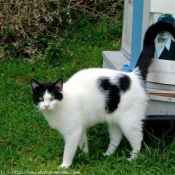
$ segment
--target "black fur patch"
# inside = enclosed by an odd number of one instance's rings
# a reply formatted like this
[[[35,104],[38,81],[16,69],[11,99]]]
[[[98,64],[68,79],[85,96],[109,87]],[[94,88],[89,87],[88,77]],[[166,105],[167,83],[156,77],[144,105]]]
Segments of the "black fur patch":
[[[33,100],[36,105],[41,101],[39,99],[41,96],[42,98],[45,92],[45,88],[44,87],[40,85],[41,86],[39,86],[34,89],[33,90]]]
[[[63,95],[58,89],[57,91],[57,86],[56,88],[54,83],[38,83],[37,81],[33,80],[34,81],[39,85],[37,87],[33,89],[33,100],[36,105],[40,102],[39,98],[42,97],[43,97],[44,93],[45,95],[46,90],[54,96],[56,100],[62,101],[61,100],[63,99]]]
[[[124,92],[128,90],[130,87],[130,83],[131,85],[130,79],[127,75],[123,75],[119,80],[119,85],[120,89]]]
[[[119,87],[115,84],[112,84],[108,78],[104,77],[100,78],[99,77],[98,81],[100,89],[105,95],[106,100],[105,103],[105,109],[107,113],[111,113],[115,111],[117,108],[120,101],[120,91]]]

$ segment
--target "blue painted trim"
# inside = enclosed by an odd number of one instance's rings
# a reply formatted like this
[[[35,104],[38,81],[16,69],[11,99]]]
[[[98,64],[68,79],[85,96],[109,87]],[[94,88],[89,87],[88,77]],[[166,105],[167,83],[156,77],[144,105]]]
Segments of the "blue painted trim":
[[[134,68],[137,62],[138,58],[140,54],[142,42],[142,28],[143,12],[144,0],[134,0],[133,13],[132,29],[132,33],[131,50],[131,61],[130,65],[133,69]]]

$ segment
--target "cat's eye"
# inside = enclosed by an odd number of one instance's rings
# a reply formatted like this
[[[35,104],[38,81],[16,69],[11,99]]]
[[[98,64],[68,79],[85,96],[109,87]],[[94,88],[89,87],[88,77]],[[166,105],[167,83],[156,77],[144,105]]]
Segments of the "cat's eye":
[[[51,96],[50,101],[54,101],[55,99],[55,97],[52,97]]]
[[[39,100],[42,101],[45,99],[43,97],[39,97]]]

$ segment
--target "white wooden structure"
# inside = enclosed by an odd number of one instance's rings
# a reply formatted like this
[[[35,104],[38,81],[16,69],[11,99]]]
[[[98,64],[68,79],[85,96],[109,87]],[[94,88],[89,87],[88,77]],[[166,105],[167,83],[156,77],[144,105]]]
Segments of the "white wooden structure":
[[[154,19],[155,15],[160,14],[168,13],[175,14],[174,8],[175,6],[175,1],[169,0],[134,0],[134,6],[132,0],[126,0],[124,6],[124,11],[122,41],[122,46],[120,51],[102,51],[103,61],[103,67],[117,70],[121,70],[124,65],[130,65],[132,69],[135,67],[137,60],[142,49],[142,45],[144,34],[148,27],[153,23],[154,23]],[[147,89],[149,93],[150,100],[147,112],[147,115],[156,116],[164,116],[164,119],[173,117],[175,120],[175,84],[164,84],[159,83],[159,84],[152,82],[148,82]]]

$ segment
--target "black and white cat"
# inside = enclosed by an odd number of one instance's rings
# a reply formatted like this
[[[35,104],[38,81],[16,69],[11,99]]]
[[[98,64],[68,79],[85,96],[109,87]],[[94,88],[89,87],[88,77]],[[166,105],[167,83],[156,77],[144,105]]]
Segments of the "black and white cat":
[[[141,54],[136,68],[130,73],[108,69],[98,68],[91,68],[79,71],[75,74],[64,84],[62,79],[58,79],[55,83],[40,83],[32,78],[31,82],[33,93],[33,99],[36,106],[41,111],[51,127],[59,131],[63,135],[65,142],[63,161],[60,167],[69,167],[72,163],[72,161],[78,146],[86,153],[88,153],[88,145],[86,131],[87,128],[98,123],[107,122],[110,136],[110,143],[104,155],[108,156],[114,152],[120,143],[123,134],[128,140],[133,150],[130,159],[134,159],[141,148],[141,143],[143,138],[142,127],[142,120],[144,119],[148,101],[148,97],[144,85],[144,80],[146,80],[147,72],[154,54],[154,39],[159,32],[167,30],[174,36],[174,26],[163,22],[151,26],[147,31],[145,35],[143,50]]]

